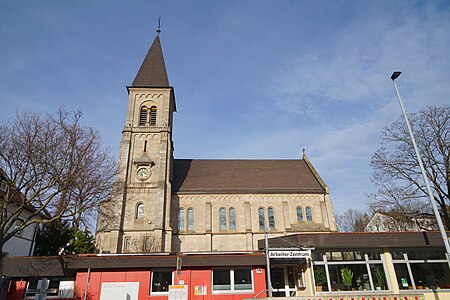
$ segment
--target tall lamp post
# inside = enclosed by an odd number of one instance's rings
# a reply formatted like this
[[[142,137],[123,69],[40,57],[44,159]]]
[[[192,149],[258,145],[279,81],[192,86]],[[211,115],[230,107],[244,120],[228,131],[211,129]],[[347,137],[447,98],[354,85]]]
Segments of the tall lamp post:
[[[421,171],[426,187],[429,198],[432,205],[433,209],[438,225],[444,244],[446,251],[447,262],[448,262],[450,268],[450,247],[449,242],[442,220],[435,200],[428,180],[416,142],[405,110],[398,88],[396,84],[395,80],[400,76],[401,72],[397,71],[391,75],[391,79],[393,83],[396,93],[399,102],[402,110],[409,133],[415,152]]]

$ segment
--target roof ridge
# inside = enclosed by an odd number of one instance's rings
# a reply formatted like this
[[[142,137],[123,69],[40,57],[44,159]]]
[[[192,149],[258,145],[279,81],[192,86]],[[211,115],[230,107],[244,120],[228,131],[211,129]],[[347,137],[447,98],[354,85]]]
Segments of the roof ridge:
[[[303,159],[294,158],[288,159],[254,159],[238,158],[234,159],[234,158],[225,159],[207,158],[176,158],[173,160],[179,160],[179,161],[183,160],[200,161],[302,161]]]

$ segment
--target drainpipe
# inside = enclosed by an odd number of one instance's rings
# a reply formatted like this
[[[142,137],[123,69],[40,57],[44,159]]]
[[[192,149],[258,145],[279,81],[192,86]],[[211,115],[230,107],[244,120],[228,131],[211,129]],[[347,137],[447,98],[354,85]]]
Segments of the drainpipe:
[[[87,293],[89,284],[90,276],[91,269],[89,266],[88,271],[86,282],[84,294],[84,298],[82,299],[86,300],[87,296]]]

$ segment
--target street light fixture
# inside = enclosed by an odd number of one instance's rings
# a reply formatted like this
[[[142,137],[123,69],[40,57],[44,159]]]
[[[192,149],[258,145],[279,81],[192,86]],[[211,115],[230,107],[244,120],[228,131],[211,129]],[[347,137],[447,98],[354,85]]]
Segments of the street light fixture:
[[[444,244],[446,251],[446,255],[447,261],[450,268],[450,247],[448,238],[435,200],[428,180],[416,142],[408,119],[401,97],[397,86],[395,80],[399,77],[402,72],[396,70],[391,76],[391,80],[392,80],[405,120],[409,133],[415,152],[422,174],[427,190],[428,195],[433,208],[433,209],[438,225]]]
[[[391,75],[391,79],[394,80],[398,78],[401,74],[403,72],[397,71],[393,72],[393,74]]]

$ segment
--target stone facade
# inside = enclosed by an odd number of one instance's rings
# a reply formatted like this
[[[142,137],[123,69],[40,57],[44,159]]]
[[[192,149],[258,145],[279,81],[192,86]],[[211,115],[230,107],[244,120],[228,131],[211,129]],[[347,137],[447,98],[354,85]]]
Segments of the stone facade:
[[[333,208],[329,196],[328,189],[304,153],[302,159],[294,160],[241,161],[233,160],[177,160],[173,158],[172,133],[173,113],[176,109],[174,93],[168,81],[160,43],[157,35],[132,85],[128,87],[128,109],[119,152],[117,182],[110,201],[101,204],[97,226],[97,248],[100,253],[177,252],[218,251],[257,251],[257,241],[263,238],[265,230],[272,237],[301,232],[327,232],[336,231]]]
[[[235,195],[174,195],[172,201],[174,205],[171,214],[172,225],[173,229],[179,229],[179,225],[174,221],[179,221],[179,210],[194,209],[194,230],[189,231],[184,224],[184,230],[174,230],[172,248],[178,252],[203,251],[257,251],[257,241],[263,239],[265,231],[260,225],[259,210],[264,208],[264,220],[268,234],[272,237],[300,232],[314,232],[335,231],[334,218],[326,212],[332,209],[328,196],[324,195],[304,194],[293,194],[289,195],[283,194],[239,194]],[[274,214],[274,228],[269,228],[268,208],[273,208]],[[235,210],[235,225],[230,229],[230,208]],[[312,210],[311,219],[307,219],[305,213],[306,207]],[[297,208],[302,208],[303,216],[301,221],[297,215]],[[222,222],[225,226],[221,226],[221,219],[220,212],[223,208],[225,212],[225,218],[222,218]]]

